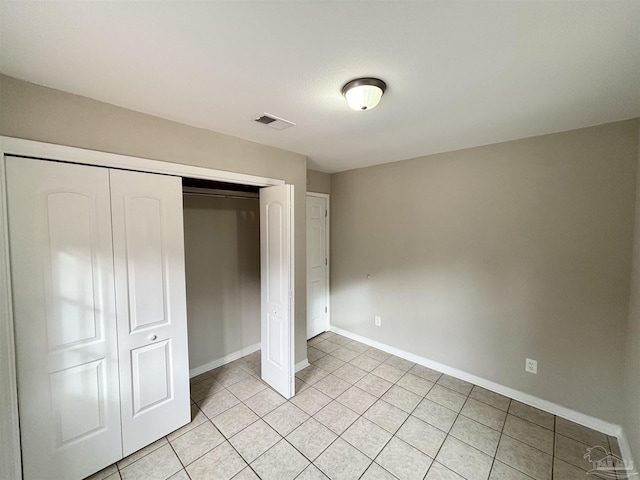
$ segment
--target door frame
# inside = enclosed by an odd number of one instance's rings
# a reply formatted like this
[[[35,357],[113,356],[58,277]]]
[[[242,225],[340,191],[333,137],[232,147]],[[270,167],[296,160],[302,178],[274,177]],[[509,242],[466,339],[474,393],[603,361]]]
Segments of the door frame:
[[[22,478],[21,455],[14,337],[8,231],[8,217],[5,162],[5,156],[29,157],[47,160],[137,171],[263,187],[286,184],[284,180],[161,161],[40,142],[4,136],[0,136],[0,353],[0,433],[0,437],[4,440],[3,447],[0,451],[0,478]]]
[[[326,256],[327,260],[326,277],[325,279],[327,315],[326,316],[328,329],[330,328],[331,324],[330,285],[330,214],[330,194],[310,192],[306,192],[306,197],[315,197],[324,198],[326,202],[325,233]],[[305,233],[306,231],[307,225],[305,225]],[[309,302],[307,302],[307,307],[308,309]],[[305,212],[306,210],[306,201],[305,203]],[[308,312],[306,321],[308,321]]]

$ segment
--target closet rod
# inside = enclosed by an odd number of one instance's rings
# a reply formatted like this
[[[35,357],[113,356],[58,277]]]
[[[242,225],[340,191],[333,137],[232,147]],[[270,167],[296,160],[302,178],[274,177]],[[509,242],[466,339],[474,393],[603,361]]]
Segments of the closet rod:
[[[237,199],[248,200],[255,200],[259,199],[259,195],[251,196],[246,196],[216,193],[189,192],[185,191],[184,190],[183,195],[200,196],[214,197],[223,198]]]

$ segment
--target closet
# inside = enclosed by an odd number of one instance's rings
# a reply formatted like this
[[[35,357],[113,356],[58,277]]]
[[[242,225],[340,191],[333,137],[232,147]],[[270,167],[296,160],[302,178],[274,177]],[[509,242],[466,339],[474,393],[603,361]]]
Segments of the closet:
[[[217,367],[260,349],[260,298],[261,286],[260,263],[260,209],[258,188],[234,184],[225,184],[183,179],[184,229],[189,352],[189,363],[192,376]]]
[[[294,264],[293,185],[280,184],[259,189],[259,210],[252,211],[259,216],[259,257],[260,273],[252,278],[260,283],[259,294],[259,326],[252,321],[251,295],[243,298],[249,303],[237,306],[235,319],[226,319],[237,324],[226,332],[254,328],[254,332],[239,341],[231,342],[225,346],[236,352],[222,351],[223,357],[203,366],[201,361],[195,361],[197,374],[256,350],[258,345],[251,345],[251,338],[256,338],[255,334],[260,331],[261,369],[262,380],[287,399],[295,394],[294,360],[294,298],[293,294],[294,278]],[[203,253],[202,264],[198,268],[205,267],[205,272],[191,276],[190,289],[190,307],[198,328],[195,332],[203,333],[201,338],[192,341],[190,346],[200,351],[206,349],[208,321],[211,317],[211,312],[202,313],[204,309],[217,310],[231,299],[224,297],[224,288],[215,294],[216,299],[211,303],[202,303],[202,297],[209,295],[207,290],[212,275],[221,274],[222,280],[227,280],[239,271],[237,266],[225,272],[230,275],[225,279],[225,273],[206,269],[210,255]],[[212,188],[212,182],[194,182],[185,180],[186,192],[193,191],[194,185],[206,186],[205,190]],[[245,186],[235,191],[235,197],[241,193],[258,193],[258,189],[250,189]],[[226,196],[232,195],[229,191],[235,187],[228,182],[223,188]],[[207,241],[207,237],[198,236],[197,242]],[[249,311],[237,315],[246,306]],[[209,248],[215,248],[214,242],[210,241]],[[236,260],[240,262],[241,258],[235,251]],[[190,273],[195,273],[192,260]],[[238,287],[229,290],[238,293]],[[224,327],[218,333],[224,336]],[[194,351],[194,360],[200,355]],[[201,187],[199,194],[206,194]],[[236,223],[236,230],[241,226]],[[251,255],[258,255],[256,250]]]
[[[190,421],[182,216],[182,186],[180,177],[5,156],[11,280],[23,479],[52,478],[81,479],[160,438]]]
[[[196,179],[253,186],[259,191],[260,287],[260,343],[263,379],[287,399],[294,395],[294,188],[282,180],[0,136],[0,357],[0,478],[79,480],[132,453],[190,421],[182,191],[182,179]]]

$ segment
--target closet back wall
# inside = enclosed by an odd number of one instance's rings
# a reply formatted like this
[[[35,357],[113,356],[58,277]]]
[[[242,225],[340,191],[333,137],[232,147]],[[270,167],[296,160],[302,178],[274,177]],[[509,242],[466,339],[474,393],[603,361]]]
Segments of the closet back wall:
[[[259,199],[239,199],[185,194],[184,199],[184,223],[189,351],[189,366],[191,370],[208,364],[240,350],[260,343],[260,250]]]

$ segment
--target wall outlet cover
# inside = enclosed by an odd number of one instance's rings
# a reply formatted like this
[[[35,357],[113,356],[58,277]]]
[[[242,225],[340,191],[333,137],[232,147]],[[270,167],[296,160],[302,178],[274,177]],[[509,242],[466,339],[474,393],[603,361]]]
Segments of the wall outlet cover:
[[[529,373],[536,374],[537,374],[537,361],[532,359],[526,358],[525,367],[525,371]]]

